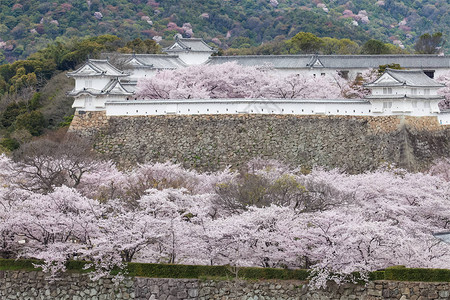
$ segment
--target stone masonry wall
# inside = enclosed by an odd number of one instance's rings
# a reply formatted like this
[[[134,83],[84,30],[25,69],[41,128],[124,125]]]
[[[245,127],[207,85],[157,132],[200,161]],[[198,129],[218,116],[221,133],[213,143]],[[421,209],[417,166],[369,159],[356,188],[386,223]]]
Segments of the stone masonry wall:
[[[450,157],[450,127],[439,125],[436,117],[410,117],[398,116],[376,117],[330,116],[254,115],[143,116],[127,117],[108,117],[102,112],[90,112],[75,116],[69,131],[94,138],[94,149],[110,158],[124,164],[173,161],[186,167],[206,171],[214,171],[229,166],[238,167],[256,157],[279,160],[295,165],[310,167],[317,165],[334,168],[338,167],[353,173],[374,169],[387,162],[414,171],[425,169],[435,158]]]
[[[331,284],[324,290],[313,290],[308,287],[307,282],[297,281],[224,281],[189,279],[127,278],[116,286],[109,278],[92,282],[86,274],[72,273],[67,273],[57,280],[53,282],[46,281],[45,276],[42,272],[14,271],[0,271],[0,299],[5,300],[38,300],[61,300],[65,299],[76,300],[112,300],[117,299],[160,300],[179,300],[183,299],[194,300],[226,299],[255,300],[281,300],[285,299],[318,300],[347,300],[351,299],[370,300],[392,300],[396,299],[407,300],[450,299],[450,283],[399,282],[395,281],[379,281],[371,282],[367,285],[345,284],[341,285]]]

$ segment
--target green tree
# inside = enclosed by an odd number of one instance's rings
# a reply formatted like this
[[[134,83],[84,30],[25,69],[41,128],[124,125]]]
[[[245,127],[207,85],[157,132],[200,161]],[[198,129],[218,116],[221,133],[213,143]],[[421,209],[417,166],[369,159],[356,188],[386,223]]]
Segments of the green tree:
[[[45,119],[42,113],[38,111],[31,111],[33,112],[29,112],[19,115],[16,119],[16,128],[19,129],[25,129],[29,131],[33,136],[37,136],[41,135],[45,127]]]
[[[0,153],[3,152],[2,149],[3,148],[9,151],[13,151],[19,148],[20,147],[20,143],[16,140],[11,138],[3,138],[0,142]]]
[[[29,102],[29,109],[31,110],[35,110],[40,107],[41,92],[35,92]]]
[[[362,55],[363,54],[370,54],[374,55],[385,54],[389,54],[390,52],[389,47],[385,44],[382,42],[378,40],[371,39],[364,44],[361,50]]]
[[[428,33],[421,35],[415,44],[415,49],[416,53],[425,54],[434,54],[439,53],[439,52],[441,48],[445,43],[444,39],[443,41],[443,36],[441,32],[437,32],[431,35]]]
[[[287,41],[288,47],[290,48],[289,52],[293,54],[300,53],[315,53],[319,52],[324,44],[321,38],[318,37],[311,33],[307,32],[299,32],[291,39]]]
[[[392,64],[380,65],[378,69],[378,73],[381,74],[385,72],[386,68],[393,69],[398,69],[396,70],[404,69],[399,65],[401,64],[390,63]]]
[[[22,102],[17,103],[13,102],[7,106],[5,110],[0,116],[0,123],[1,123],[3,127],[7,128],[11,126],[19,115],[26,112],[26,105]]]
[[[340,39],[339,42],[339,47],[338,54],[345,55],[355,54],[359,53],[360,47],[357,43],[349,39]]]
[[[133,40],[126,43],[125,47],[121,48],[118,49],[118,52],[125,53],[130,53],[132,52],[144,54],[154,54],[161,53],[161,47],[153,40],[148,39],[144,40],[140,39],[141,38],[137,38]]]

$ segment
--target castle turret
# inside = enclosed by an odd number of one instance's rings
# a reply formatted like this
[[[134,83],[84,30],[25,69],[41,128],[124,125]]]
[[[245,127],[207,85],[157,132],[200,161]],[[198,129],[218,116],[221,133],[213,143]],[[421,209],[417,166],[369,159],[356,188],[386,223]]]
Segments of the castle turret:
[[[375,81],[364,86],[371,90],[371,95],[366,97],[371,101],[373,113],[383,113],[402,114],[418,116],[428,115],[431,113],[439,113],[440,111],[438,104],[444,97],[438,95],[437,90],[443,87],[443,85],[430,78],[422,70],[400,70],[388,69]]]
[[[87,110],[92,111],[105,109],[105,103],[107,100],[112,101],[117,101],[122,100],[126,97],[130,97],[134,93],[125,89],[120,82],[119,79],[130,75],[116,68],[107,61],[109,60],[97,60],[89,59],[86,63],[75,71],[67,73],[67,76],[75,79],[75,88],[67,94],[70,96],[74,96],[75,100],[72,106],[78,110]]]

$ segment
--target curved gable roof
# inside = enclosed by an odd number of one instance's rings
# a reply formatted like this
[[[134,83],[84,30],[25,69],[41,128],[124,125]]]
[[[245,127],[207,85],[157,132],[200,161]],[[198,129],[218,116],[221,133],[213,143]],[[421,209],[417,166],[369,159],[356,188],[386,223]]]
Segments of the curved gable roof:
[[[423,71],[419,70],[401,70],[391,69],[387,68],[385,72],[378,79],[373,82],[366,85],[368,87],[398,86],[403,85],[415,87],[434,87],[439,88],[445,86],[437,82],[426,75]]]
[[[66,73],[68,77],[86,76],[103,76],[120,77],[127,76],[129,75],[120,70],[115,67],[108,62],[108,60],[98,59],[88,59],[86,63],[75,71]]]
[[[208,52],[212,53],[215,52],[215,49],[204,42],[204,40],[199,38],[177,38],[174,44],[167,48],[163,50],[166,52],[177,52],[181,51],[200,52]]]

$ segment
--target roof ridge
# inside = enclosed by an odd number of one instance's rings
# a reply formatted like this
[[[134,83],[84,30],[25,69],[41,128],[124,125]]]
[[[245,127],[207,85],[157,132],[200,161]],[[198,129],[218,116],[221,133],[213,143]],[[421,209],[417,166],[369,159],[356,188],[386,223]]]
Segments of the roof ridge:
[[[258,58],[262,57],[273,58],[279,58],[290,57],[294,58],[303,57],[312,57],[315,55],[309,54],[295,54],[293,55],[283,54],[281,55],[237,55],[219,56],[213,56],[210,58],[242,58],[251,57]]]
[[[186,38],[180,37],[182,38],[178,38],[178,40],[196,40],[201,41],[204,39],[200,38]]]
[[[107,84],[101,91],[103,92],[106,91],[110,91],[108,90],[113,89],[111,88],[116,85],[114,84],[119,81],[115,79],[111,79]]]
[[[106,63],[116,71],[117,71],[122,74],[124,74],[124,71],[117,68],[108,61],[110,60],[106,60]]]
[[[186,49],[190,49],[190,47],[189,47],[183,43],[180,39],[177,39],[176,42],[182,46],[182,48]]]
[[[78,69],[79,70],[83,69],[84,67],[88,65],[90,67],[95,71],[99,73],[103,73],[103,70],[94,64],[96,63],[94,62],[90,59],[88,59],[88,60],[83,66]]]
[[[399,69],[385,68],[386,72],[396,72],[413,73],[423,73],[423,71],[418,69]]]

